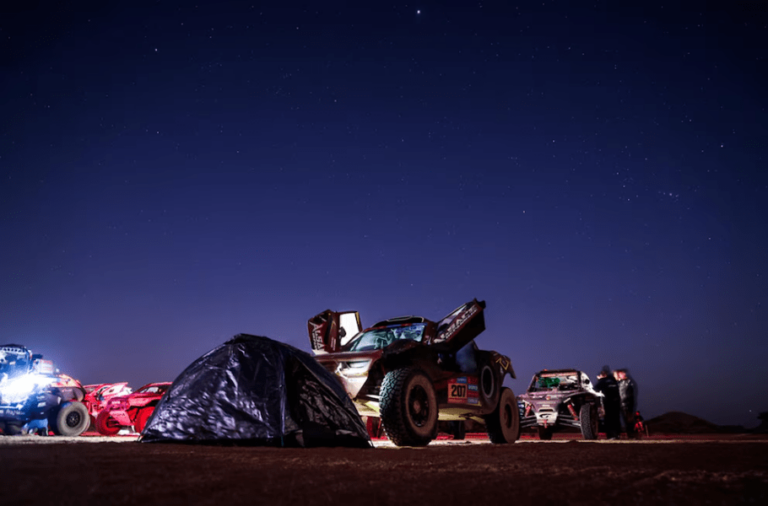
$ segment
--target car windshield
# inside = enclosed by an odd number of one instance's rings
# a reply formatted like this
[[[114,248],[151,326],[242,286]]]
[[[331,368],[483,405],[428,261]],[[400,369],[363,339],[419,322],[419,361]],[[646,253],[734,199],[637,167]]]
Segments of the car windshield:
[[[169,386],[165,385],[151,385],[153,386],[149,386],[142,389],[138,392],[136,393],[148,393],[161,394],[165,392]]]
[[[530,392],[549,391],[559,390],[564,391],[578,389],[578,374],[575,372],[568,372],[564,373],[547,373],[536,375],[533,380],[529,389]]]
[[[366,351],[382,349],[399,340],[404,340],[421,341],[427,323],[414,323],[403,325],[393,325],[369,329],[360,334],[349,343],[347,351]]]

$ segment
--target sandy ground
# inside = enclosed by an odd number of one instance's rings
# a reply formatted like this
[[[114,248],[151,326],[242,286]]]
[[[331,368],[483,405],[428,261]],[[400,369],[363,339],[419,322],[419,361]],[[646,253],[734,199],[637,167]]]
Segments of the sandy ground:
[[[469,437],[467,441],[440,440],[425,448],[396,448],[387,441],[375,441],[376,449],[365,450],[336,448],[296,449],[198,446],[136,443],[133,436],[60,438],[31,436],[0,437],[0,503],[4,505],[77,505],[286,504],[297,505],[330,504],[403,505],[516,503],[529,504],[551,501],[562,504],[735,504],[768,504],[768,440],[752,436],[658,437],[638,441],[607,441],[585,442],[565,436],[546,443],[526,436],[514,445],[490,445],[486,439]]]

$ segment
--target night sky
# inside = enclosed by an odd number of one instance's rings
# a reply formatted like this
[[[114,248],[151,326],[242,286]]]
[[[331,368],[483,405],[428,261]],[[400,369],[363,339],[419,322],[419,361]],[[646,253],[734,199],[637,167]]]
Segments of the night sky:
[[[603,365],[628,368],[639,385],[639,407],[646,419],[676,409],[722,424],[758,425],[757,413],[768,410],[768,110],[768,5],[765,1],[697,2],[684,7],[644,2],[340,2],[17,2],[0,13],[0,342],[26,344],[84,383],[129,381],[134,388],[151,381],[172,381],[192,360],[240,332],[265,335],[309,351],[306,319],[326,309],[359,311],[364,325],[408,313],[438,319],[471,298],[487,300],[486,331],[476,343],[510,356],[519,378],[507,384],[522,394],[534,372],[543,368],[576,367],[594,377]]]

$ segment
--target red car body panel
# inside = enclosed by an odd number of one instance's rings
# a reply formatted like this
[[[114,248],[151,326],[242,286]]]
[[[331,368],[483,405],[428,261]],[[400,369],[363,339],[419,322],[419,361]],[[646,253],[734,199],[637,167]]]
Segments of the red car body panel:
[[[146,421],[156,405],[171,385],[170,381],[146,384],[134,392],[127,395],[113,397],[107,402],[103,411],[97,419],[97,428],[101,434],[114,435],[122,428],[133,426],[137,432],[141,432],[144,426],[136,426]]]
[[[132,393],[132,389],[129,387],[127,382],[120,382],[118,383],[109,383],[85,385],[86,394],[83,402],[86,406],[92,418],[95,420],[99,413],[105,408],[108,401],[117,396],[124,396]]]

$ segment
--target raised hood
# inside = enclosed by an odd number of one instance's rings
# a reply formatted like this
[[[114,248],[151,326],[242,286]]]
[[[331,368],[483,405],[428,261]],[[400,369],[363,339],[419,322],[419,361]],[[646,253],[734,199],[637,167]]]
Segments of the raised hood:
[[[457,350],[464,346],[474,339],[485,330],[484,311],[486,305],[485,301],[479,301],[475,299],[460,306],[438,322],[436,334],[431,344],[439,345],[453,350]]]

